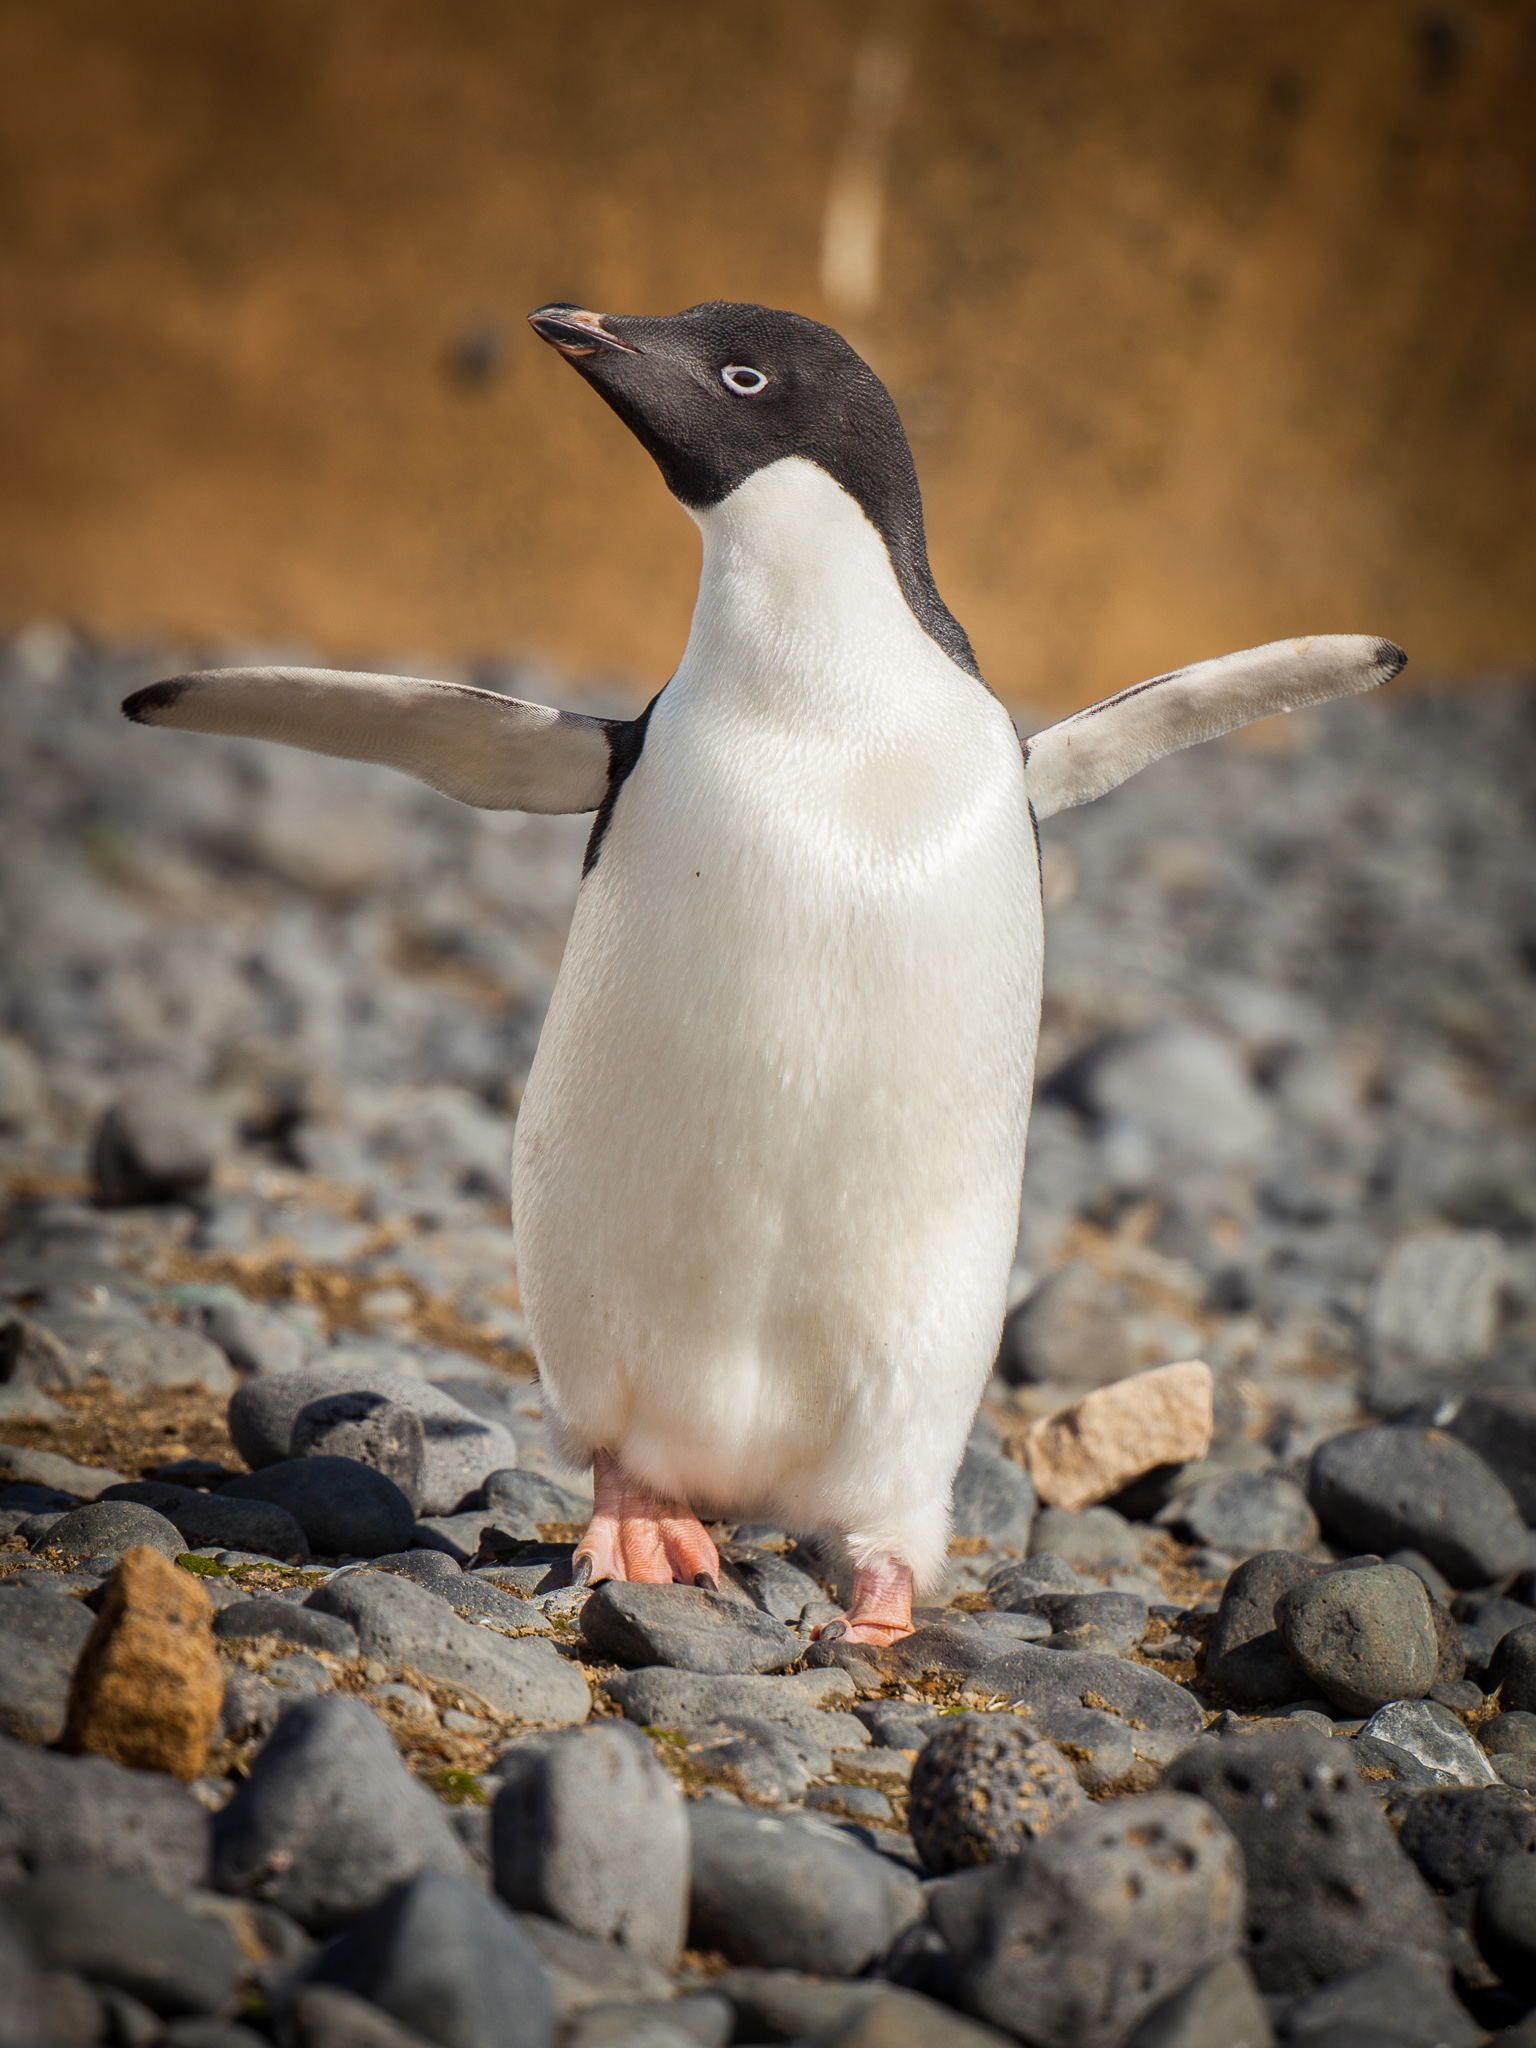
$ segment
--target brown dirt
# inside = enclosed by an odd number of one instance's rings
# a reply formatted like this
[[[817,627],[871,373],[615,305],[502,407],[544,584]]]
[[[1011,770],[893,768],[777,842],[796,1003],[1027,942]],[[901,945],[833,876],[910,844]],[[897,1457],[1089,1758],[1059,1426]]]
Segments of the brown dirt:
[[[698,544],[637,445],[521,323],[527,308],[554,295],[620,310],[664,310],[721,295],[833,314],[892,384],[914,437],[940,584],[1004,695],[1075,703],[1182,660],[1290,632],[1349,628],[1392,634],[1425,666],[1475,667],[1536,656],[1536,122],[1536,11],[1529,0],[1465,0],[1453,9],[1210,0],[1179,10],[1120,0],[879,0],[832,11],[809,0],[639,9],[611,0],[334,7],[307,0],[0,1],[0,68],[12,82],[0,161],[1,616],[68,615],[103,633],[308,642],[340,656],[429,647],[448,657],[513,646],[655,685],[684,644]],[[817,250],[857,50],[882,32],[906,39],[912,67],[892,138],[879,301],[855,318],[823,300]]]
[[[217,1461],[237,1471],[246,1469],[229,1436],[225,1418],[226,1399],[192,1389],[155,1389],[133,1396],[124,1395],[99,1377],[82,1389],[61,1392],[51,1397],[70,1412],[72,1421],[6,1421],[0,1439],[17,1446],[60,1453],[82,1464],[121,1471],[131,1480],[161,1465],[187,1456]]]
[[[385,1288],[400,1289],[410,1300],[400,1317],[421,1341],[470,1354],[501,1369],[511,1378],[527,1381],[536,1377],[533,1356],[490,1334],[409,1277],[385,1265],[365,1275],[303,1261],[280,1236],[252,1251],[203,1255],[178,1246],[161,1251],[148,1268],[148,1276],[161,1285],[198,1282],[231,1284],[252,1300],[301,1303],[319,1309],[328,1330],[368,1330],[376,1327],[364,1305],[368,1296]],[[391,1237],[381,1231],[377,1248],[387,1250]]]

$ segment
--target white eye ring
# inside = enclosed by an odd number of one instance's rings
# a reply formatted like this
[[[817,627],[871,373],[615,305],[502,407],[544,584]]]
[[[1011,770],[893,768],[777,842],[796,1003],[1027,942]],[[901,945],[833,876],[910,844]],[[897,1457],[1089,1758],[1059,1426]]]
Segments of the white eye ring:
[[[769,379],[763,372],[750,366],[730,364],[723,367],[720,373],[722,382],[737,395],[756,395],[766,388]]]

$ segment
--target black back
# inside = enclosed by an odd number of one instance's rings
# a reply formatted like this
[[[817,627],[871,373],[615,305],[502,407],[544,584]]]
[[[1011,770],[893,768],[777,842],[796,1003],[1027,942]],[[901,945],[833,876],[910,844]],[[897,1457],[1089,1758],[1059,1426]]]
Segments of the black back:
[[[536,329],[561,350],[653,456],[674,496],[696,511],[718,504],[756,471],[786,457],[800,456],[818,465],[854,498],[883,538],[899,586],[919,624],[959,667],[982,680],[968,637],[939,597],[928,562],[919,486],[906,437],[890,393],[861,357],[832,329],[791,312],[713,301],[669,317],[599,315],[553,304],[529,316]],[[765,379],[759,389],[749,374],[728,384],[721,372],[733,368]]]

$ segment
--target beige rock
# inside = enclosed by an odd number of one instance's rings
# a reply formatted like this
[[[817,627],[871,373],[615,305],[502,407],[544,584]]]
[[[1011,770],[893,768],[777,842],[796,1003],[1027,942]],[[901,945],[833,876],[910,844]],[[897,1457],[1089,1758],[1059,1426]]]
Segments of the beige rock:
[[[71,1684],[63,1748],[70,1753],[93,1752],[129,1767],[159,1770],[188,1782],[202,1773],[221,1709],[224,1679],[211,1637],[212,1602],[194,1578],[147,1545],[126,1551],[110,1582],[103,1608],[78,1660]]]
[[[1156,1466],[1201,1458],[1209,1448],[1213,1427],[1213,1381],[1209,1367],[1201,1361],[1190,1361],[1163,1367],[1106,1385],[1031,1427],[1024,1443],[1024,1461],[1038,1496],[1050,1505],[1075,1511],[1103,1500]]]

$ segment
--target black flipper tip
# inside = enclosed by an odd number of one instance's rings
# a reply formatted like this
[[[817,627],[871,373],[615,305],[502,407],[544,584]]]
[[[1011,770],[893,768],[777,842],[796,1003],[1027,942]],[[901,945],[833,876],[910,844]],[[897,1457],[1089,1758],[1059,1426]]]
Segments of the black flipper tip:
[[[1389,682],[1397,677],[1407,665],[1409,657],[1403,649],[1389,640],[1380,639],[1375,644],[1375,664],[1384,671],[1381,679],[1383,683]]]
[[[190,687],[191,677],[182,676],[153,683],[132,692],[123,702],[121,708],[124,715],[134,723],[153,724],[160,722],[156,714],[169,711]]]

